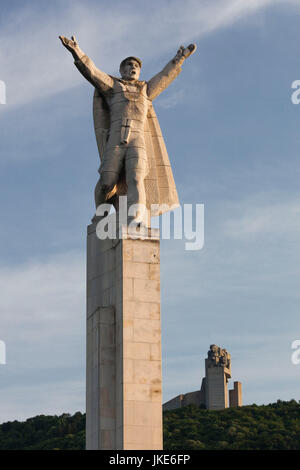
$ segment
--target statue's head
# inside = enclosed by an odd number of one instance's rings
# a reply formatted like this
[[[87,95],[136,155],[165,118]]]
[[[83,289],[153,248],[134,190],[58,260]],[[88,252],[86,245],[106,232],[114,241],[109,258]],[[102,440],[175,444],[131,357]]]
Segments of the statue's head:
[[[139,58],[132,56],[126,58],[121,62],[120,67],[120,73],[123,79],[126,80],[138,80],[139,78],[142,62]]]

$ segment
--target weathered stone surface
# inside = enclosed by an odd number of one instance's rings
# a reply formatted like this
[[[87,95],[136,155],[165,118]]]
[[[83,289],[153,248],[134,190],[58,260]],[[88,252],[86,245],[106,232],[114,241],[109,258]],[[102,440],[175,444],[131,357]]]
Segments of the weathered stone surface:
[[[101,163],[99,171],[100,177],[95,190],[95,198],[96,208],[101,204],[109,202],[118,207],[118,196],[128,194],[128,207],[133,204],[143,204],[150,212],[152,203],[160,205],[165,203],[175,206],[179,204],[176,188],[167,152],[156,115],[151,102],[169,86],[180,73],[183,62],[196,51],[196,46],[192,44],[186,48],[181,46],[172,60],[157,74],[148,81],[138,81],[142,62],[139,58],[131,56],[122,61],[120,67],[121,79],[109,75],[97,68],[91,59],[84,54],[74,37],[70,39],[60,35],[61,42],[72,54],[75,60],[75,65],[84,77],[95,87],[94,102],[94,126]],[[132,218],[140,222],[144,219],[140,212]],[[168,209],[158,209],[157,215]]]
[[[208,356],[205,362],[206,375],[205,380],[205,400],[206,408],[214,410],[228,408],[228,388],[227,384],[229,379],[231,376],[231,357],[227,350],[213,344],[208,352]]]
[[[228,398],[227,377],[222,367],[206,367],[206,405],[207,409],[215,410],[227,408],[228,406]]]
[[[208,351],[207,366],[208,367],[224,367],[230,370],[231,368],[231,357],[229,353],[228,353],[226,349],[223,349],[214,344],[213,344],[211,345],[210,346],[210,350]]]
[[[162,449],[162,397],[160,298],[159,259],[159,238],[156,231],[154,237],[143,240],[130,238],[108,243],[95,238],[95,223],[88,228],[87,310],[87,449]]]

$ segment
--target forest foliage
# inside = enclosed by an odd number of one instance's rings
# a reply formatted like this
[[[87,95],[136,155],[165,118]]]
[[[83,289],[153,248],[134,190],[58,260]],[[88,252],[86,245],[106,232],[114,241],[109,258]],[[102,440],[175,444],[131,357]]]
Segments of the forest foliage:
[[[254,405],[215,411],[210,411],[194,406],[164,412],[164,450],[265,450],[273,449],[300,450],[300,403],[294,400],[287,402],[279,401],[275,403],[261,406]],[[50,416],[40,415],[22,422],[16,421],[0,424],[0,450],[83,450],[85,446],[85,415],[78,412],[73,415]]]

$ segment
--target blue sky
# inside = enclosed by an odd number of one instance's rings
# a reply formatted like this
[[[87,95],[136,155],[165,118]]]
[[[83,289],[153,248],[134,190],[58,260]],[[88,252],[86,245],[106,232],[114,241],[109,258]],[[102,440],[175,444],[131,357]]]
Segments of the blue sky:
[[[244,404],[267,403],[280,399],[300,399],[300,367],[291,363],[291,342],[299,338],[300,220],[300,107],[291,103],[291,83],[300,78],[299,40],[300,0],[265,0],[153,1],[152,6],[136,1],[107,3],[103,1],[12,1],[2,2],[0,22],[0,77],[7,85],[7,105],[0,105],[0,173],[1,197],[0,338],[7,344],[7,366],[0,365],[0,422],[33,416],[85,410],[85,228],[94,212],[93,192],[99,164],[92,123],[92,88],[79,74],[66,50],[62,48],[57,36],[75,34],[82,49],[105,71],[116,75],[121,58],[134,54],[144,59],[141,78],[148,79],[163,67],[175,53],[180,44],[198,43],[198,50],[185,64],[180,77],[154,102],[167,145],[181,202],[205,204],[205,247],[199,252],[185,252],[184,242],[163,240],[161,244],[161,267],[164,399],[199,388],[204,371],[204,358],[211,342],[219,344],[231,351],[233,379],[243,382]]]

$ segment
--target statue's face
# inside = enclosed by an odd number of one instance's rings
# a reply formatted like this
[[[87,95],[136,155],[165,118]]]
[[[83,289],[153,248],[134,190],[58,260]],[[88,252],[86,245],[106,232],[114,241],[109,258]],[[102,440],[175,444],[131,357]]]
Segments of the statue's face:
[[[132,59],[130,59],[122,66],[121,73],[123,79],[126,80],[138,80],[140,75],[140,66],[138,62]]]

